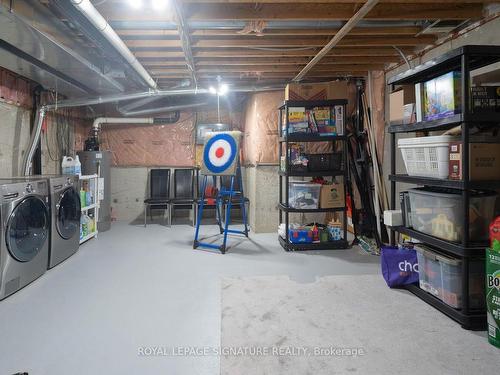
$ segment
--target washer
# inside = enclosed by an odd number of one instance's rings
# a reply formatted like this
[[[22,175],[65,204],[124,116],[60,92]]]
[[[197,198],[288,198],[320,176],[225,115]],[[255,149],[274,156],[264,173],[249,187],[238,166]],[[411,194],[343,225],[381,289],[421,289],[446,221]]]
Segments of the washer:
[[[81,210],[79,191],[79,181],[78,176],[43,176],[48,178],[49,183],[51,222],[49,257],[48,268],[52,268],[76,253],[79,247],[79,237]]]
[[[34,179],[29,181],[18,179],[5,179],[0,181],[0,299],[3,299],[27,285],[42,275],[47,269],[49,253],[49,244],[50,222],[48,184],[47,179]]]

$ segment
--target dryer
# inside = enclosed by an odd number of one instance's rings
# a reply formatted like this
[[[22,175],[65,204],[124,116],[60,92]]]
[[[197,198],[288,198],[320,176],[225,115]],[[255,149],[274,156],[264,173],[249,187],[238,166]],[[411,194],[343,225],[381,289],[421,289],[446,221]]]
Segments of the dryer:
[[[49,253],[49,239],[50,227],[48,183],[47,179],[33,179],[28,181],[19,179],[2,179],[0,183],[0,300],[24,287],[42,275],[47,269]]]
[[[52,268],[77,252],[79,245],[80,219],[81,215],[81,206],[79,194],[79,181],[78,176],[68,175],[61,175],[57,176],[46,176],[49,183],[51,222],[49,257],[48,268]]]

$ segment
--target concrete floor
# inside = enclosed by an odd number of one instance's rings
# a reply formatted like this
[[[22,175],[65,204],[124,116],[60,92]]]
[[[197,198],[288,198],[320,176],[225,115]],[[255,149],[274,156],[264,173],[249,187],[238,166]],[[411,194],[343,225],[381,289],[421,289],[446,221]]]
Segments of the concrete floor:
[[[187,225],[177,225],[170,228],[154,223],[146,227],[125,223],[114,223],[111,230],[100,234],[98,239],[91,240],[82,246],[77,254],[16,294],[0,302],[0,374],[10,374],[23,371],[38,375],[79,374],[135,374],[139,373],[202,374],[219,374],[219,358],[215,356],[183,357],[138,355],[141,347],[176,347],[181,346],[220,347],[220,281],[222,276],[287,275],[293,280],[303,283],[313,282],[319,276],[374,274],[379,273],[378,258],[367,254],[358,249],[299,253],[285,253],[277,243],[276,234],[251,234],[250,239],[232,237],[231,244],[236,245],[225,255],[192,249],[193,228]],[[203,233],[215,233],[215,226],[202,226]]]

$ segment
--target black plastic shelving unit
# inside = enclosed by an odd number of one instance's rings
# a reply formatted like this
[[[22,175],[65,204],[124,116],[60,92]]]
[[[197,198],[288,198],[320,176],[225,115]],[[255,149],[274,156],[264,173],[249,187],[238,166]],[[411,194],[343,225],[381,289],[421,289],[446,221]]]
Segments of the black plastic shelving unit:
[[[337,208],[299,209],[289,207],[289,177],[313,177],[317,176],[330,177],[343,176],[343,183],[346,184],[348,180],[347,157],[347,137],[344,135],[326,135],[314,133],[293,133],[289,134],[283,133],[283,121],[285,113],[286,128],[288,131],[288,107],[304,107],[307,109],[311,109],[315,107],[326,107],[343,106],[343,112],[344,134],[346,127],[346,110],[347,100],[341,99],[339,100],[303,101],[284,101],[283,105],[279,107],[279,158],[280,162],[284,150],[286,157],[286,171],[282,171],[280,166],[279,177],[279,223],[283,223],[283,216],[285,217],[286,233],[286,239],[279,236],[279,241],[282,247],[287,251],[316,250],[322,250],[345,249],[349,247],[347,239],[347,211],[346,200],[347,189],[344,187],[344,206]],[[343,240],[315,243],[308,243],[294,244],[289,241],[289,213],[322,213],[325,212],[343,212]],[[319,172],[313,172],[307,171],[301,172],[291,171],[289,161],[289,145],[292,143],[300,143],[302,142],[330,142],[334,151],[337,142],[343,142],[342,153],[342,169]]]
[[[500,187],[500,181],[469,181],[469,129],[476,125],[500,124],[500,114],[483,113],[479,114],[472,113],[469,99],[470,95],[470,71],[500,61],[500,46],[478,46],[472,45],[458,48],[424,64],[391,78],[387,83],[394,85],[420,83],[434,78],[451,71],[461,71],[461,104],[462,112],[449,117],[432,121],[424,121],[412,124],[391,124],[388,129],[391,136],[391,173],[389,177],[391,184],[391,208],[396,210],[396,183],[401,182],[427,186],[452,188],[460,191],[463,215],[462,236],[462,243],[456,243],[440,239],[406,227],[391,227],[391,241],[394,245],[395,231],[404,234],[430,245],[449,255],[462,260],[462,309],[458,310],[453,308],[415,285],[407,286],[408,290],[420,298],[459,323],[464,329],[481,330],[486,328],[486,310],[471,310],[469,302],[469,262],[473,259],[484,259],[486,243],[472,243],[469,238],[469,202],[471,190],[476,189],[494,189]],[[396,133],[402,133],[420,131],[426,132],[431,131],[445,130],[461,125],[462,159],[462,180],[444,180],[432,178],[411,176],[404,174],[396,174]]]

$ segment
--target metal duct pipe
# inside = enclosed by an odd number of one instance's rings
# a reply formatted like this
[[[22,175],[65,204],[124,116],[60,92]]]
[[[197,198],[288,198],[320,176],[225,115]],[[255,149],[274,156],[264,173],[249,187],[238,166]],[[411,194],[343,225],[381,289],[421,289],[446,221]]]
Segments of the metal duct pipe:
[[[184,109],[199,107],[203,106],[208,105],[208,101],[203,101],[205,102],[200,102],[183,104],[164,107],[149,108],[147,109],[131,111],[121,110],[119,107],[118,109],[123,115],[128,116],[134,116],[151,114],[167,112],[176,111]]]
[[[95,8],[89,0],[71,0],[71,4],[86,17],[103,36],[131,66],[147,84],[151,89],[157,89],[157,84],[141,64],[131,52],[125,44],[108,23]]]
[[[152,124],[155,122],[155,118],[143,118],[111,117],[99,117],[94,120],[92,127],[95,130],[99,131],[102,124]]]

